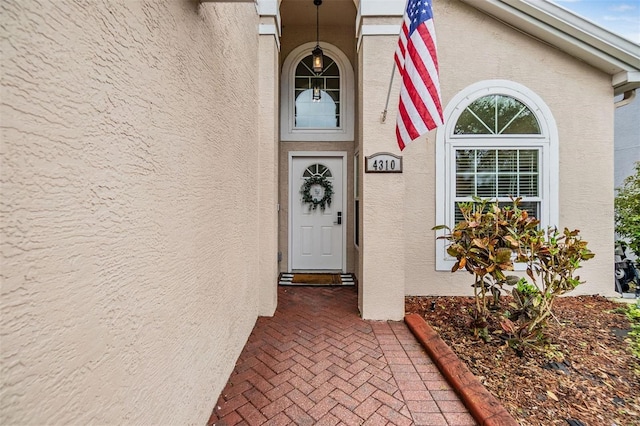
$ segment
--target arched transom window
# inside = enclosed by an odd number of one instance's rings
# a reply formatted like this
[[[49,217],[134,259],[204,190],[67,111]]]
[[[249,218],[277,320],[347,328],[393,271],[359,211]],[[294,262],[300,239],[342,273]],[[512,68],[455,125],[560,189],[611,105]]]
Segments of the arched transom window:
[[[323,54],[323,62],[325,66],[321,73],[314,73],[312,69],[312,55],[308,55],[299,62],[295,74],[295,97],[294,124],[295,128],[340,128],[340,73],[337,64],[330,58]]]
[[[314,73],[311,66],[312,58],[311,53],[316,43],[305,43],[292,51],[285,60],[282,67],[280,128],[282,141],[352,141],[354,137],[354,112],[355,104],[353,67],[345,54],[336,47],[327,43],[322,43],[324,70],[319,73]]]
[[[486,134],[500,135],[505,134],[540,134],[540,128],[534,113],[524,104],[518,100],[509,96],[495,94],[481,97],[469,104],[460,115],[455,125],[454,134],[459,135]]]
[[[303,174],[303,178],[320,177],[331,178],[332,174],[330,169],[324,165],[319,163],[311,165],[304,170]]]

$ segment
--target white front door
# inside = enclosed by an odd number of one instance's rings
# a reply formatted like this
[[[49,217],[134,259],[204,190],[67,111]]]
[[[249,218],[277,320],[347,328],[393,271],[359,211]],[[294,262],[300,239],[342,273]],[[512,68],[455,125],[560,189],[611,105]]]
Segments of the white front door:
[[[343,208],[343,178],[344,156],[297,156],[293,153],[290,170],[290,270],[312,271],[316,270],[331,271],[339,270],[344,272],[345,244],[344,246],[345,212]],[[323,177],[330,185],[333,192],[331,199],[331,204],[325,203],[323,211],[322,205],[316,205],[315,210],[312,203],[304,203],[302,190],[307,180],[313,177]],[[307,192],[314,200],[319,201],[325,196],[326,184],[312,184]]]

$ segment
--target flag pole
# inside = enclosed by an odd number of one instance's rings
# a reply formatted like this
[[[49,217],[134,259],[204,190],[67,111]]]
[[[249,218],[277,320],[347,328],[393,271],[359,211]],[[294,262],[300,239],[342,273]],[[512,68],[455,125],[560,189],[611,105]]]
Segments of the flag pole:
[[[391,75],[385,106],[384,110],[382,113],[381,119],[381,123],[385,123],[386,120],[387,110],[389,102],[391,90],[395,72],[396,66],[395,60],[394,59]]]

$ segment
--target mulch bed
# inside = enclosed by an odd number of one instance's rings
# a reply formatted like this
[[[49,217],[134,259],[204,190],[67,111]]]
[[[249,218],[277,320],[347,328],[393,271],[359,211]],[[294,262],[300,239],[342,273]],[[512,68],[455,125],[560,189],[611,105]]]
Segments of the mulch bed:
[[[544,350],[528,348],[518,355],[497,333],[489,343],[474,338],[469,327],[469,311],[473,305],[473,297],[406,297],[406,312],[421,314],[483,384],[504,406],[521,425],[569,425],[569,419],[590,426],[602,425],[611,426],[640,425],[640,363],[632,355],[625,335],[631,327],[624,313],[625,305],[598,296],[560,297],[554,304],[555,320],[550,320],[548,328],[549,342]],[[501,328],[496,324],[491,324],[490,332]],[[506,310],[507,298],[503,298],[502,302]]]

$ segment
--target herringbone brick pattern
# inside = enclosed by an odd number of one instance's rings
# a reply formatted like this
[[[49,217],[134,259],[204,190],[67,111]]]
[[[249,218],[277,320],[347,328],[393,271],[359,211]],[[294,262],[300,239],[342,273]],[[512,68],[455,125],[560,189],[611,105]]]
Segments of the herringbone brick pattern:
[[[219,398],[208,425],[475,425],[473,419],[403,322],[370,322],[360,319],[357,310],[357,295],[353,287],[279,287],[279,307],[272,318],[259,318],[227,384]]]

